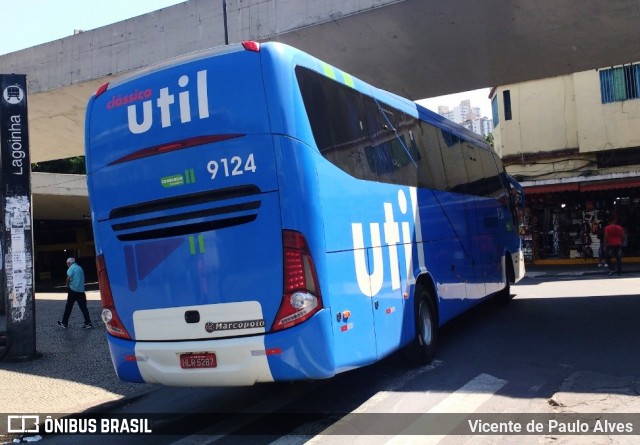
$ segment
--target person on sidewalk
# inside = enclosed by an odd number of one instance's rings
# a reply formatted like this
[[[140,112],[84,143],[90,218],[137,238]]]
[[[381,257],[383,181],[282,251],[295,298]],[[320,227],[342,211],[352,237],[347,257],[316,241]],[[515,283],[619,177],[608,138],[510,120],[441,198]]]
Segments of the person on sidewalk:
[[[71,257],[65,262],[68,268],[66,282],[68,289],[67,299],[63,316],[57,323],[61,327],[65,329],[68,327],[68,323],[74,304],[77,302],[84,318],[84,324],[82,329],[89,329],[93,328],[89,313],[87,306],[87,302],[85,290],[85,281],[83,269],[76,263],[75,258]]]
[[[610,271],[609,275],[613,275],[614,273],[612,261],[612,257],[615,256],[616,262],[616,271],[618,275],[622,275],[622,247],[624,235],[624,230],[621,226],[617,224],[615,217],[611,217],[609,224],[604,228],[604,240],[607,257],[607,261]]]

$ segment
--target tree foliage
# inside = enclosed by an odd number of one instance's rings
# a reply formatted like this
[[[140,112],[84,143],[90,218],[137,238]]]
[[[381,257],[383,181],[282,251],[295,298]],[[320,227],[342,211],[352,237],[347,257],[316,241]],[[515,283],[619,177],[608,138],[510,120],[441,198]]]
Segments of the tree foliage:
[[[85,160],[85,156],[78,156],[76,157],[68,158],[37,163],[33,163],[31,166],[33,172],[61,173],[72,174],[86,174]]]
[[[485,136],[485,141],[492,147],[494,147],[494,138],[493,133],[489,133],[489,134]]]

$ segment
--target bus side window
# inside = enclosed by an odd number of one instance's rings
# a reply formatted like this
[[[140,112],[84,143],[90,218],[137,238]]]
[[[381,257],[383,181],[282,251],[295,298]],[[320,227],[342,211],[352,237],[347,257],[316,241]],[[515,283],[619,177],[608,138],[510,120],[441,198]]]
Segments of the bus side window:
[[[456,136],[443,130],[441,132],[444,142],[441,146],[442,157],[447,181],[446,186],[446,190],[459,193],[466,193],[468,180],[461,140]]]
[[[500,179],[500,173],[498,167],[495,162],[491,149],[480,149],[480,158],[485,179],[484,194],[486,196],[498,199],[503,195],[505,189]]]
[[[419,163],[419,175],[418,182],[420,187],[436,189],[437,190],[446,190],[446,176],[441,154],[440,141],[438,135],[439,131],[434,127],[422,121],[418,120],[414,135],[417,148],[420,154]]]
[[[369,137],[369,145],[365,150],[368,163],[370,168],[375,172],[377,182],[396,183],[395,169],[391,151],[391,141],[395,136],[391,124],[386,120],[393,117],[388,115],[383,116],[376,101],[364,95],[365,123],[366,130]]]
[[[469,184],[469,192],[476,195],[490,197],[498,199],[503,195],[505,190],[502,185],[497,167],[490,151],[481,147],[475,147],[470,144],[465,142],[462,147],[465,153],[465,160]]]
[[[371,170],[365,161],[365,153],[366,147],[369,143],[364,126],[364,114],[362,96],[359,92],[304,67],[296,67],[296,73],[301,93],[315,142],[320,152],[325,158],[345,172],[357,178],[375,180],[375,172]]]
[[[371,144],[366,150],[369,167],[376,172],[378,181],[389,183],[413,186],[418,186],[418,165],[419,153],[413,147],[409,132],[412,118],[401,112],[383,103],[378,103],[372,98],[364,96],[365,108],[365,121]]]
[[[485,178],[482,166],[480,149],[475,147],[467,142],[459,144],[464,154],[464,164],[466,169],[468,180],[468,186],[467,190],[471,193],[477,195],[485,195],[485,184],[484,180]]]

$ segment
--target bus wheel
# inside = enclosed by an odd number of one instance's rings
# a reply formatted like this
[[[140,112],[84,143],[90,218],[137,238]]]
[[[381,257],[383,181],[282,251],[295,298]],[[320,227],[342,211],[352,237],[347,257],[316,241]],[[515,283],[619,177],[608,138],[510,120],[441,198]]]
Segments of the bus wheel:
[[[416,298],[416,309],[415,313],[416,319],[416,337],[414,341],[412,355],[413,361],[419,365],[426,365],[432,362],[435,355],[437,340],[437,320],[432,297],[426,289],[421,288],[417,291]]]
[[[510,290],[510,283],[515,281],[515,275],[511,261],[510,255],[506,257],[506,279],[505,288],[497,293],[495,296],[495,301],[499,304],[504,305],[508,304],[513,297]]]

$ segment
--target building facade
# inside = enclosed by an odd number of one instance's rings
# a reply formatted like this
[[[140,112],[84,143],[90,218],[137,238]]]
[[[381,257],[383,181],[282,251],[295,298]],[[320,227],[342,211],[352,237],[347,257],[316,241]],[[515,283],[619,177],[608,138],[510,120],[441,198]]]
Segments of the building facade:
[[[86,175],[70,174],[31,172],[31,179],[33,208],[34,268],[34,280],[36,291],[51,288],[64,288],[66,277],[66,259],[72,255],[84,269],[87,283],[95,281],[97,277],[95,262],[95,251],[86,180]]]
[[[481,135],[485,137],[493,132],[493,125],[492,120],[486,117],[482,117],[480,118],[476,118],[462,122],[461,125],[477,134]]]
[[[558,77],[495,87],[491,92],[494,129],[494,145],[509,172],[524,186],[526,204],[521,216],[521,232],[526,259],[533,263],[576,262],[583,261],[598,262],[601,244],[601,229],[613,216],[626,230],[624,253],[626,261],[640,261],[640,62],[627,65],[580,72]]]
[[[481,136],[485,137],[493,131],[493,123],[491,119],[485,116],[481,116],[481,107],[472,107],[469,99],[460,102],[458,106],[451,108],[448,106],[438,106],[438,114],[454,122],[459,124]]]

